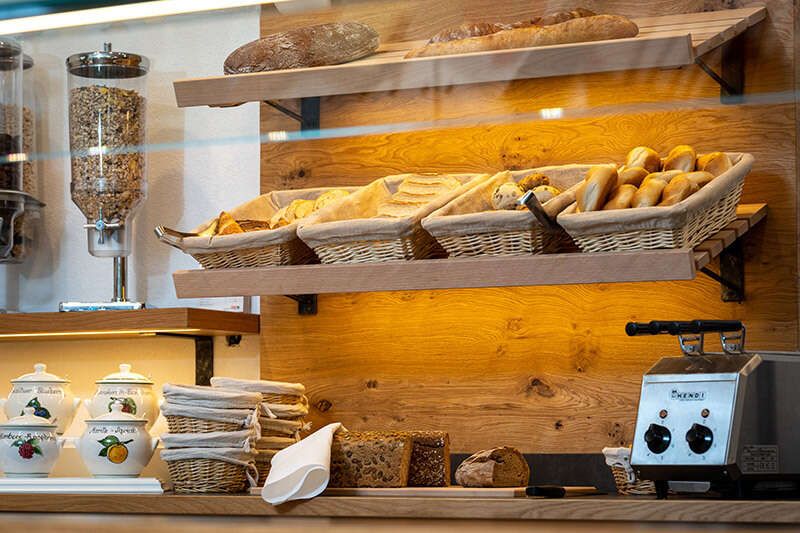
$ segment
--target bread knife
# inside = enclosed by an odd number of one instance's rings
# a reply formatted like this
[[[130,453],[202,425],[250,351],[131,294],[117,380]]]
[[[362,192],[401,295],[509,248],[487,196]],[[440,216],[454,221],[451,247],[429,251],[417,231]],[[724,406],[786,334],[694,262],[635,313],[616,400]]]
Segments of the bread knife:
[[[543,226],[551,230],[559,230],[560,228],[547,213],[538,199],[532,190],[526,192],[519,198],[518,203],[519,205],[523,205],[529,209]]]
[[[593,486],[570,486],[548,485],[539,485],[535,486],[527,486],[525,492],[527,496],[551,498],[561,498],[575,496],[600,495],[605,494]]]

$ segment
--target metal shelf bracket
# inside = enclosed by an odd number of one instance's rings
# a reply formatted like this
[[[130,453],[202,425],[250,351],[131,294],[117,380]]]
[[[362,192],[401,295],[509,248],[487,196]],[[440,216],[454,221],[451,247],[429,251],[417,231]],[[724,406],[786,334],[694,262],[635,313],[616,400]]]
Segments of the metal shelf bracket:
[[[177,333],[159,332],[157,336],[179,337],[182,338],[193,339],[195,344],[195,385],[210,385],[210,380],[214,372],[214,348],[213,337],[209,336]]]
[[[706,267],[701,268],[699,271],[721,284],[721,298],[723,302],[733,302],[742,303],[745,298],[745,275],[744,264],[745,266],[743,247],[740,239],[738,239],[729,246],[723,250],[719,257],[720,270],[719,274]]]
[[[321,97],[305,97],[300,99],[300,112],[298,113],[290,109],[275,101],[265,99],[264,103],[272,107],[287,116],[296,120],[300,123],[300,131],[311,130],[316,130],[320,129],[320,107]]]
[[[316,294],[306,294],[304,295],[286,295],[289,299],[295,300],[298,304],[298,314],[306,316],[316,315],[318,310],[318,299]]]
[[[721,46],[721,75],[716,72],[700,57],[695,58],[695,63],[716,82],[720,85],[720,101],[724,104],[737,104],[743,101],[745,81],[745,34],[742,33]]]

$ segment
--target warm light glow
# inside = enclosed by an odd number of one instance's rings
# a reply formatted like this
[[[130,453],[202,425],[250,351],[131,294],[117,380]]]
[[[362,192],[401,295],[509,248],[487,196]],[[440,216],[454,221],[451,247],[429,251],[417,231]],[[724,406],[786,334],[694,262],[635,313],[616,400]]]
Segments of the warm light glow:
[[[560,119],[563,115],[563,108],[545,108],[538,111],[542,119]]]
[[[273,4],[289,2],[294,0],[276,0],[268,1],[246,0],[161,0],[148,2],[67,12],[5,20],[0,22],[0,35],[16,35],[38,31],[73,27],[129,20],[144,19],[182,14],[219,10],[265,4]]]
[[[267,137],[269,141],[277,142],[284,141],[288,139],[288,135],[286,131],[271,131],[267,133]]]
[[[38,338],[69,337],[87,337],[110,336],[155,336],[160,333],[185,334],[201,334],[203,331],[193,328],[176,328],[174,329],[142,330],[118,330],[96,331],[47,332],[31,333],[0,333],[0,340],[5,340],[26,339],[35,340]]]

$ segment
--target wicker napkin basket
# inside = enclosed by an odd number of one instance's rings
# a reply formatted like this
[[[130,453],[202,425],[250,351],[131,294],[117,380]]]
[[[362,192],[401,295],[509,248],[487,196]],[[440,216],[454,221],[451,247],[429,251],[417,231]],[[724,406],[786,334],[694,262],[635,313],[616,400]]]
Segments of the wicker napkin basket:
[[[567,251],[571,242],[564,232],[554,232],[544,227],[529,210],[493,210],[491,196],[496,187],[507,180],[502,174],[496,174],[432,213],[421,221],[423,228],[435,238],[451,257],[464,257],[538,254],[545,252]],[[552,184],[564,192],[543,205],[544,210],[554,221],[558,214],[575,201],[575,190],[591,165],[560,165],[511,172],[515,182],[533,173],[541,173],[549,177]]]
[[[297,236],[298,222],[272,230],[249,231],[244,233],[216,236],[177,237],[172,235],[159,235],[160,239],[190,255],[207,269],[260,267],[310,263],[316,260],[314,254]],[[314,200],[324,192],[334,189],[342,189],[353,193],[359,187],[317,188],[275,191],[257,197],[232,209],[230,213],[236,220],[254,220],[267,221],[280,209],[296,199]],[[193,229],[191,233],[200,233],[216,220],[211,219]]]
[[[602,252],[693,247],[724,228],[736,218],[736,209],[741,197],[744,181],[754,162],[753,156],[746,153],[727,153],[734,165],[690,197],[670,207],[653,207],[577,213],[575,203],[558,215],[557,222],[566,230],[583,252]]]
[[[247,478],[247,467],[219,460],[198,458],[173,461],[166,461],[174,493],[180,494],[229,493],[240,493],[246,491],[249,486],[249,482]]]
[[[461,187],[439,196],[433,201],[421,207],[412,216],[400,218],[375,218],[380,203],[391,198],[405,178],[414,174],[406,174],[379,178],[324,212],[301,222],[297,232],[299,237],[314,250],[322,263],[370,263],[397,260],[411,260],[445,256],[444,250],[422,227],[420,220],[489,177],[485,174],[448,174],[462,183]]]

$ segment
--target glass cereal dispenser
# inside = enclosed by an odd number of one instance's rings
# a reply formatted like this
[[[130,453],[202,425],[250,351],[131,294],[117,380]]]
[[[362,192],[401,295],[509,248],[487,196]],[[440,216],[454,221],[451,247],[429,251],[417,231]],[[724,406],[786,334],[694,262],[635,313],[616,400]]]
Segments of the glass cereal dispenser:
[[[24,212],[24,197],[21,192],[22,188],[22,164],[24,157],[22,143],[22,102],[23,96],[22,73],[22,52],[20,44],[14,40],[6,37],[0,37],[0,264],[12,260],[15,252],[15,239],[19,234],[19,230],[15,231],[15,225]]]
[[[75,302],[62,303],[61,310],[134,309],[143,307],[143,303],[127,301],[126,261],[131,252],[133,219],[146,197],[145,162],[145,137],[146,77],[149,67],[148,59],[140,55],[112,50],[112,43],[105,43],[103,50],[72,55],[67,58],[68,82],[69,131],[71,158],[71,198],[86,218],[89,253],[97,257],[108,257],[114,260],[114,294],[112,302],[86,304]]]

